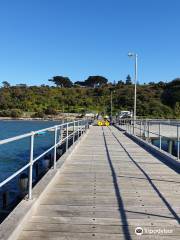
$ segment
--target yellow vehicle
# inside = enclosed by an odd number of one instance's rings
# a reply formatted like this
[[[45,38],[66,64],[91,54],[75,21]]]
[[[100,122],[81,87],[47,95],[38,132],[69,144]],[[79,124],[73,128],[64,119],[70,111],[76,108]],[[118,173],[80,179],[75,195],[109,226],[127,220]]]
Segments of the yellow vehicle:
[[[110,124],[110,123],[107,119],[105,122],[105,126],[109,126]]]
[[[110,124],[111,123],[107,120],[99,120],[98,122],[98,126],[109,126]]]
[[[103,121],[101,120],[98,121],[98,126],[103,126]]]

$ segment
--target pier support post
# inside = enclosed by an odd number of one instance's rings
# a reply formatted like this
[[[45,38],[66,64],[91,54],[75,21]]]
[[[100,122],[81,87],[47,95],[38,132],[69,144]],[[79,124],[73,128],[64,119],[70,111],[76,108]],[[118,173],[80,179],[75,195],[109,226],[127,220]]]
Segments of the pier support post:
[[[174,140],[170,139],[168,141],[168,151],[171,155],[172,154],[173,148],[173,141]]]
[[[8,193],[6,190],[4,193],[3,191],[2,198],[2,208],[5,209],[7,208],[8,204]]]
[[[23,194],[27,193],[28,185],[28,175],[26,173],[22,173],[19,178],[19,187],[22,195],[25,195]],[[36,166],[39,166],[37,164],[36,162]]]
[[[37,161],[35,165],[35,170],[36,178],[38,178],[39,174],[39,165]]]

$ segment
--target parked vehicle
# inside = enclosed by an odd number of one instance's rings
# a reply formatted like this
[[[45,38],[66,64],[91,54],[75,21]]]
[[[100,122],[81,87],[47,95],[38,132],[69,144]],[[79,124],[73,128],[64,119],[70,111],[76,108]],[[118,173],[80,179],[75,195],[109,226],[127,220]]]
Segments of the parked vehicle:
[[[132,118],[133,115],[131,111],[121,111],[119,115],[119,119],[128,118]]]

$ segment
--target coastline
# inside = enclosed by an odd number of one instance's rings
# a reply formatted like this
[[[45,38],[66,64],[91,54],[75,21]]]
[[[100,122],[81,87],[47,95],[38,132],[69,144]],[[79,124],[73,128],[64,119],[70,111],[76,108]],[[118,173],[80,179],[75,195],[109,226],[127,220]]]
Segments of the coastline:
[[[0,121],[10,121],[14,120],[25,121],[48,121],[69,120],[81,119],[85,117],[81,115],[76,115],[68,114],[70,115],[59,116],[49,115],[43,118],[39,118],[25,117],[16,117],[18,118],[10,117],[0,117]]]

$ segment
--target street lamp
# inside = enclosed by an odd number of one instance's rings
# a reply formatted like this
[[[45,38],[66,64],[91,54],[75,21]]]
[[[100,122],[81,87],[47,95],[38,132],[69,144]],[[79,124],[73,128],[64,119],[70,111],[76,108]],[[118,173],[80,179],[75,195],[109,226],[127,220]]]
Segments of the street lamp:
[[[112,120],[112,89],[111,91],[111,122]]]
[[[134,123],[135,125],[136,117],[136,101],[137,103],[136,98],[136,89],[137,81],[138,65],[137,61],[138,59],[138,55],[135,53],[133,53],[129,52],[128,55],[130,57],[134,57],[135,61],[135,72],[134,87],[134,110],[133,117]]]
[[[112,122],[112,118],[113,112],[112,114],[113,110],[113,93],[116,92],[112,89],[114,88],[110,88],[110,117]]]

